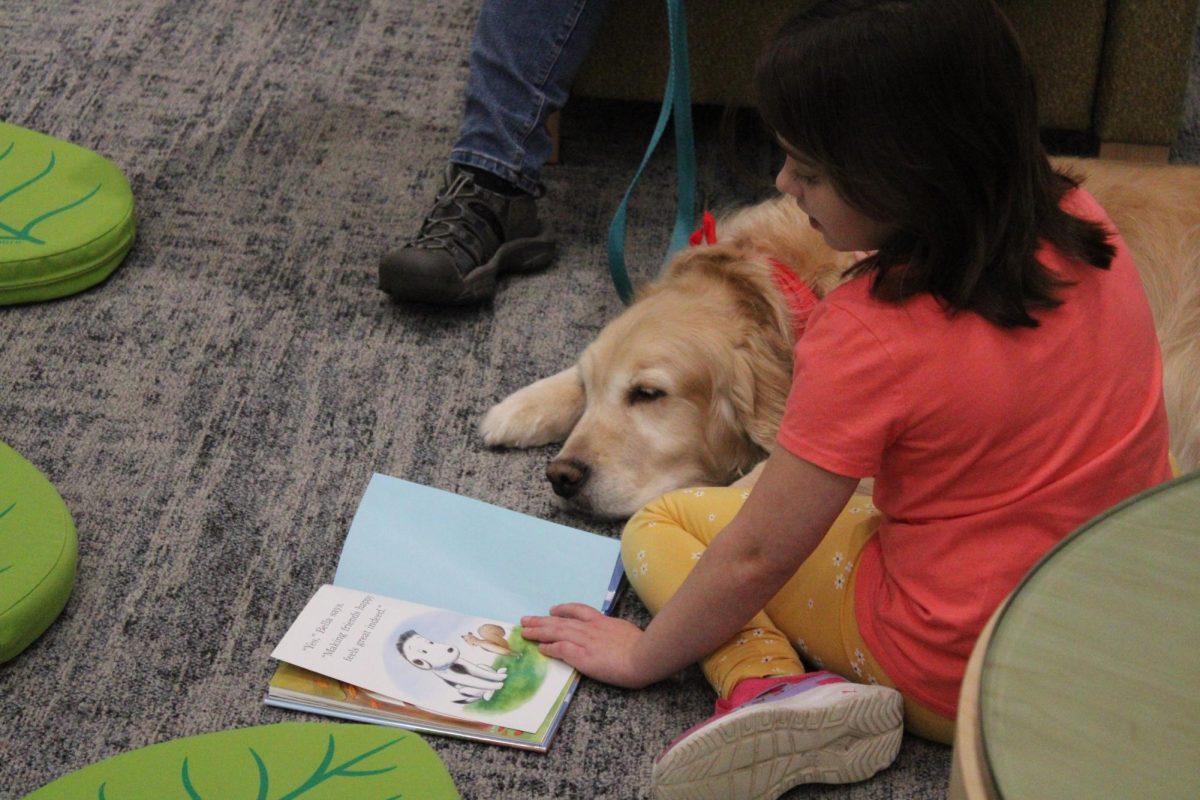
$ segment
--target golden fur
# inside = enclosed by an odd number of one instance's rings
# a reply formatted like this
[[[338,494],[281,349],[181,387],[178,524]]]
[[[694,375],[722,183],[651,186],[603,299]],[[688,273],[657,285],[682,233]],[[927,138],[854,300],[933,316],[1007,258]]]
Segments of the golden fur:
[[[574,509],[602,516],[627,517],[658,494],[687,485],[725,485],[748,473],[771,449],[789,388],[793,340],[785,301],[771,277],[771,257],[785,263],[821,295],[836,286],[853,257],[830,250],[790,198],[781,197],[737,211],[718,223],[718,244],[692,248],[676,255],[663,276],[642,290],[633,304],[604,328],[572,367],[517,391],[491,409],[480,425],[487,445],[525,447],[563,441],[563,447],[546,471],[557,493]],[[1164,354],[1165,392],[1175,455],[1186,470],[1200,463],[1200,168],[1157,166],[1088,160],[1062,160],[1057,163],[1081,177],[1117,223],[1142,272]]]

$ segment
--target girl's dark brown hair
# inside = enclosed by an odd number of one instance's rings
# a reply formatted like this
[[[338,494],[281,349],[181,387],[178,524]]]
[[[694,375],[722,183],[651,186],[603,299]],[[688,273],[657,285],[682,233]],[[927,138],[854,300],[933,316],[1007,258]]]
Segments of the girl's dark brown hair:
[[[1050,272],[1034,256],[1042,239],[1068,256],[1107,269],[1115,251],[1103,226],[1063,212],[1058,202],[1078,181],[1052,169],[1040,142],[1034,82],[1016,35],[992,0],[822,0],[803,11],[783,26],[759,62],[756,78],[760,114],[780,139],[819,163],[844,201],[875,219],[893,223],[897,228],[877,253],[856,264],[851,274],[873,274],[871,294],[891,303],[928,291],[952,310],[970,310],[1003,327],[1038,326],[1031,312],[1061,305],[1057,292],[1071,282]]]

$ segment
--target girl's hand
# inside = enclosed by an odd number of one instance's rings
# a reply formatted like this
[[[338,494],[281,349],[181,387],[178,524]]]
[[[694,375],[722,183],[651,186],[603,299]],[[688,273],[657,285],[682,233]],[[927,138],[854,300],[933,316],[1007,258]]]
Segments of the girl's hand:
[[[588,677],[607,683],[627,688],[642,688],[656,679],[635,663],[635,648],[644,632],[633,623],[610,617],[585,604],[570,603],[551,607],[549,616],[529,616],[521,618],[522,634],[528,640],[539,642],[539,651],[544,655],[562,660]]]

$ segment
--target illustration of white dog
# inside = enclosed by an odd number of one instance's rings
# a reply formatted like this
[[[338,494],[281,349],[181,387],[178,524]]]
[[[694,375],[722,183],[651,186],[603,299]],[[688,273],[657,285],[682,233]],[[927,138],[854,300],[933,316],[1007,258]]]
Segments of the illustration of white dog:
[[[457,647],[432,641],[419,635],[412,629],[399,636],[396,645],[397,649],[408,662],[421,669],[431,671],[458,692],[461,696],[455,703],[469,703],[480,699],[489,701],[495,692],[503,688],[507,669],[502,667],[498,670],[471,661],[462,657]]]

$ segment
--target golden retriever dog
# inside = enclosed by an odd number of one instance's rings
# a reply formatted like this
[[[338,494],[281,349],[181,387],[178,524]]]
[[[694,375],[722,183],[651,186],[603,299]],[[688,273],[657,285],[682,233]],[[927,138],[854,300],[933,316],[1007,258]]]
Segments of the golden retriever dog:
[[[717,242],[678,252],[661,277],[640,291],[634,303],[605,327],[571,367],[519,390],[489,410],[479,428],[489,446],[528,447],[564,442],[545,472],[556,494],[572,509],[597,516],[625,518],[659,494],[684,486],[723,485],[743,480],[772,448],[790,384],[794,332],[787,298],[775,273],[783,264],[819,297],[838,285],[854,256],[830,250],[790,197],[780,197],[737,211],[717,222]],[[1200,463],[1200,168],[1061,158],[1056,164],[1078,176],[1111,215],[1139,265],[1163,350],[1166,398],[1173,452],[1186,471]]]

